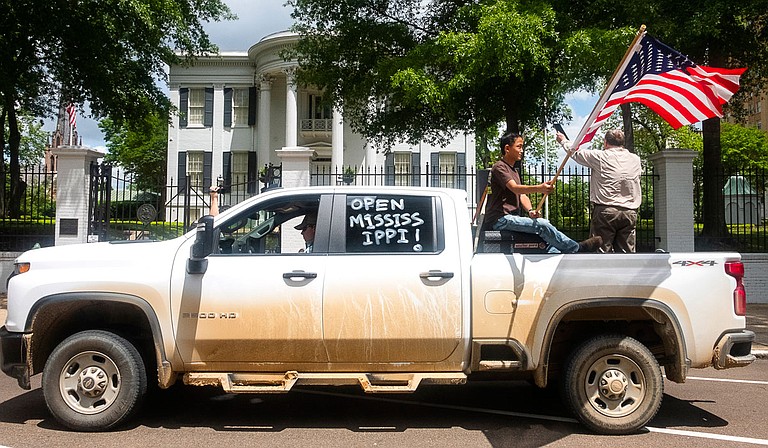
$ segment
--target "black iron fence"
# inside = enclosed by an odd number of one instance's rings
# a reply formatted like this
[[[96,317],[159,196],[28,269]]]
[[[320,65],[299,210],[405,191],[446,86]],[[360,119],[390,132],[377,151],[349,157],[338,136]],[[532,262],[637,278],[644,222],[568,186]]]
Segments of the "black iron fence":
[[[54,245],[56,207],[55,206],[55,180],[56,174],[45,170],[44,166],[31,166],[23,168],[20,174],[20,195],[15,198],[11,197],[10,179],[6,171],[4,188],[0,197],[0,251],[24,251],[36,246],[46,247]]]
[[[768,172],[764,169],[751,169],[736,171],[726,171],[721,169],[714,177],[714,181],[722,198],[722,203],[715,204],[723,210],[713,210],[714,213],[722,212],[725,219],[725,229],[715,229],[709,232],[706,238],[701,237],[701,245],[697,240],[697,250],[735,250],[741,252],[768,252]],[[694,210],[695,232],[697,237],[702,234],[705,214],[703,187],[703,175],[699,167],[694,168]]]
[[[178,236],[191,227],[197,219],[210,211],[208,188],[183,181],[182,191],[174,182],[153,188],[140,188],[132,175],[110,167],[103,167],[92,173],[96,182],[91,194],[91,233],[103,241],[121,239],[168,239]],[[56,174],[41,167],[25,167],[21,174],[23,188],[17,212],[12,212],[9,186],[7,182],[0,202],[0,251],[24,251],[36,245],[50,246],[54,245],[56,203]],[[724,172],[716,178],[723,195],[726,232],[719,247],[742,252],[768,252],[768,178],[764,169],[736,172]],[[311,185],[402,185],[456,188],[467,191],[469,212],[473,211],[487,178],[472,168],[436,171],[427,165],[421,169],[395,173],[394,169],[349,167],[336,172],[319,167],[310,174]],[[587,237],[591,212],[589,202],[589,169],[570,165],[561,174],[554,193],[549,198],[544,208],[553,224],[576,240]],[[638,224],[638,251],[652,252],[655,246],[653,197],[654,173],[648,168],[642,176],[643,199]],[[271,168],[269,179],[263,179],[256,185],[246,179],[232,179],[233,183],[225,186],[219,201],[222,209],[254,196],[266,187],[280,185],[280,166]],[[703,219],[702,178],[699,170],[694,171],[694,214],[696,235],[700,235]],[[525,183],[536,183],[553,178],[553,171],[542,165],[526,166],[523,174]],[[536,204],[540,198],[534,196]]]

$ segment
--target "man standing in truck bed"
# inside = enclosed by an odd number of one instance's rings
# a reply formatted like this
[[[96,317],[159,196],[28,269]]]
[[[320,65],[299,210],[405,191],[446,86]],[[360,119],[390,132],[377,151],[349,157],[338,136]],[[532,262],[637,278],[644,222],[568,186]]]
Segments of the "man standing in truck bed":
[[[636,253],[636,233],[637,211],[641,202],[641,160],[637,155],[624,148],[624,133],[619,129],[613,129],[606,132],[602,150],[579,150],[573,153],[572,160],[591,169],[590,184],[590,201],[592,208],[592,215],[589,235],[601,237],[603,242],[599,252]],[[570,151],[570,144],[562,133],[557,133],[557,141],[565,147],[566,151]]]
[[[515,163],[522,159],[524,138],[516,133],[506,133],[500,140],[501,159],[493,165],[490,175],[490,189],[485,216],[486,227],[496,230],[504,230],[535,234],[539,235],[549,246],[548,252],[557,253],[594,252],[602,243],[600,237],[593,237],[581,242],[576,242],[558,230],[547,220],[540,217],[538,211],[533,207],[527,193],[534,193],[550,194],[555,188],[549,181],[536,185],[522,185],[518,172],[514,168]],[[519,212],[521,207],[529,216],[520,216]]]

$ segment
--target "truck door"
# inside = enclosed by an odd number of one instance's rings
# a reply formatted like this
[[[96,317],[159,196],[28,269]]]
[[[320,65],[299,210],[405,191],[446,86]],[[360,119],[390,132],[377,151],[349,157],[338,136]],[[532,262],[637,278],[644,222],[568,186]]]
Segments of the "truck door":
[[[324,239],[327,245],[328,213],[322,213],[324,201],[330,209],[331,196],[307,195],[298,197],[294,195],[261,202],[216,224],[219,241],[218,251],[207,258],[207,268],[205,274],[186,274],[183,284],[173,285],[173,313],[178,351],[186,364],[202,364],[206,369],[253,370],[253,363],[271,363],[296,362],[327,362],[322,336],[322,286],[325,274],[326,254],[318,251],[306,252],[301,230],[295,229],[307,214],[320,213],[315,226],[315,242]]]
[[[323,334],[330,361],[336,363],[378,363],[437,362],[447,359],[456,349],[460,342],[462,321],[460,260],[457,244],[447,244],[440,198],[429,196],[388,194],[338,195],[334,202],[332,234],[325,280],[323,312]]]

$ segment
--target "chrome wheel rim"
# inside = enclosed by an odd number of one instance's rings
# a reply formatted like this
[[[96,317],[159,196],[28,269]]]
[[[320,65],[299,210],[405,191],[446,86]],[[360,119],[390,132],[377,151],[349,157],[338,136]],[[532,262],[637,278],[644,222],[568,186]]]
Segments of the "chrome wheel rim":
[[[59,383],[61,395],[67,405],[73,410],[82,414],[92,415],[104,411],[115,401],[120,391],[121,382],[119,369],[113,360],[104,354],[96,351],[86,351],[78,354],[71,358],[64,366],[60,374]]]
[[[621,355],[608,355],[599,358],[590,366],[585,377],[584,388],[588,402],[597,412],[610,417],[623,417],[632,413],[642,404],[647,387],[646,378],[638,364],[629,358]]]

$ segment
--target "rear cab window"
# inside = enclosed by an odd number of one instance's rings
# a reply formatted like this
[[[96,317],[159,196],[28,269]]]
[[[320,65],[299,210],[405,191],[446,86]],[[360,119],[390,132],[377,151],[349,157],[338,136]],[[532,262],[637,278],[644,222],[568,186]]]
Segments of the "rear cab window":
[[[360,195],[346,195],[345,200],[341,201],[344,205],[344,236],[343,251],[349,253],[437,253],[441,248],[442,219],[439,199],[432,196],[400,195],[394,194],[362,194]]]

